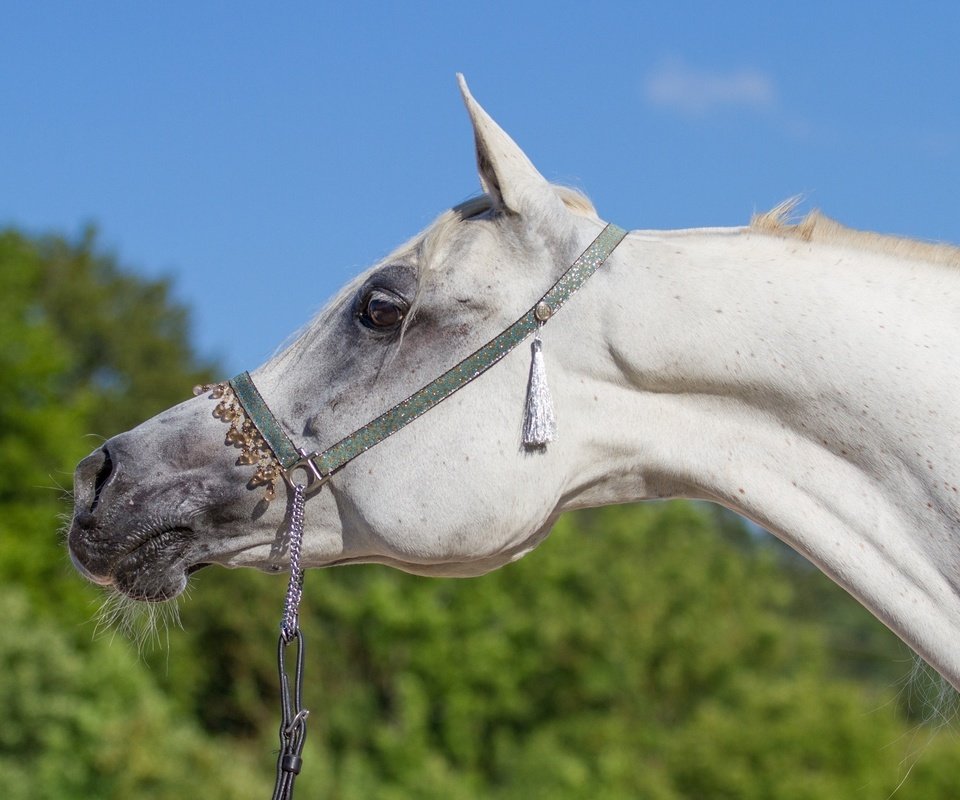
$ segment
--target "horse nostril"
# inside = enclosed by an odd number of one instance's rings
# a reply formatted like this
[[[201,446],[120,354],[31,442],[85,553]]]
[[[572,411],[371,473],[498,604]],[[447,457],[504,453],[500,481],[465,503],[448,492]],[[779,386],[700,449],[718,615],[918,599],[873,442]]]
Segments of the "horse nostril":
[[[75,516],[75,523],[81,528],[87,530],[94,528],[96,525],[96,518],[94,514],[88,511],[82,511]]]
[[[115,465],[110,453],[105,446],[88,455],[78,464],[74,478],[75,507],[79,527],[87,527],[80,523],[80,514],[86,512],[93,514],[101,500],[101,496],[117,472]]]
[[[109,450],[104,446],[102,449],[104,459],[96,476],[94,488],[94,496],[90,511],[95,510],[100,499],[100,495],[110,476],[113,470],[113,462]]]

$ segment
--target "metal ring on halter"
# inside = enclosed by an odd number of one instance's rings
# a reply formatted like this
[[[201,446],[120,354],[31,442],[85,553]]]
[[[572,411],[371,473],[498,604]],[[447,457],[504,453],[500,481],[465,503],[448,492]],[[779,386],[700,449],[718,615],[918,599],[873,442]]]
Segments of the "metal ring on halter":
[[[303,488],[305,495],[309,496],[315,494],[329,479],[332,473],[322,471],[314,459],[321,453],[317,452],[309,453],[303,449],[299,449],[300,459],[282,471],[282,477],[292,491],[299,483]],[[296,474],[298,470],[302,470],[306,475],[306,482],[298,481]]]

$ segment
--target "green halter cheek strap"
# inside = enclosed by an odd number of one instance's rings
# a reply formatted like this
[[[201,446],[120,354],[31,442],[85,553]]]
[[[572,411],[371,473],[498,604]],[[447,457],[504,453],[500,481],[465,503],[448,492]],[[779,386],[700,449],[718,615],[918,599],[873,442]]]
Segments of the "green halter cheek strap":
[[[309,488],[312,492],[332,474],[357,456],[381,442],[450,396],[493,366],[557,312],[565,302],[605,261],[628,232],[614,224],[609,224],[539,301],[522,316],[497,336],[437,378],[365,425],[325,450],[308,454],[298,450],[258,391],[247,371],[232,379],[229,384],[250,420],[257,429],[276,458],[288,483],[292,483],[292,474],[301,468],[307,472]]]

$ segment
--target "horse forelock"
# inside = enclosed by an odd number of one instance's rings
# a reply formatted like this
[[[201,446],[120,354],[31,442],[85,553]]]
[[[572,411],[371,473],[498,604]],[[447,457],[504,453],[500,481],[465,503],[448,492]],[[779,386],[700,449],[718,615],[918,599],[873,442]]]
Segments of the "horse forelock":
[[[494,215],[498,212],[494,199],[489,194],[481,194],[457,205],[440,215],[432,226],[395,252],[399,254],[414,252],[419,272],[420,290],[429,279],[430,273],[440,268],[443,261],[439,254],[450,245],[451,241],[464,230],[463,223],[477,218]],[[575,189],[557,184],[551,184],[553,189],[567,210],[578,216],[597,219],[597,213],[591,201],[582,193]]]
[[[401,250],[406,249],[413,244],[418,244],[420,260],[429,269],[437,264],[433,257],[458,229],[462,222],[495,213],[496,207],[493,198],[486,194],[481,194],[457,205],[442,214],[431,227]],[[575,215],[588,218],[598,219],[597,212],[589,198],[580,191],[563,185],[553,184],[552,188],[568,210]]]
[[[418,270],[418,288],[403,328],[410,323],[416,315],[423,288],[430,281],[430,273],[438,269],[443,262],[439,255],[463,229],[463,224],[470,220],[497,213],[496,205],[492,197],[484,193],[466,200],[445,211],[426,229],[395,249],[384,259],[343,286],[322,311],[289,337],[278,349],[275,357],[289,361],[305,355],[298,343],[312,340],[314,333],[328,325],[331,316],[340,313],[339,309],[356,294],[372,272],[390,263],[410,263]],[[581,191],[565,186],[553,184],[553,189],[569,211],[578,216],[596,219],[597,213],[591,201]]]
[[[568,210],[577,215],[592,219],[599,219],[596,209],[590,199],[580,191],[570,187],[554,184],[553,187],[555,191]]]
[[[799,220],[794,221],[794,213],[801,198],[791,198],[767,212],[755,215],[751,218],[749,230],[805,241],[841,245],[894,256],[899,258],[951,266],[960,268],[960,247],[944,243],[926,242],[906,237],[853,229],[839,223],[815,209]]]

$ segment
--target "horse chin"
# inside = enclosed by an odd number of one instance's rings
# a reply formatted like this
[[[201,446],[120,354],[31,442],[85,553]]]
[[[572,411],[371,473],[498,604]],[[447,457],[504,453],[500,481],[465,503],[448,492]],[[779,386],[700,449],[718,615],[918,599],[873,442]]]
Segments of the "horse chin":
[[[188,575],[200,568],[204,564],[191,564],[186,557],[192,533],[189,528],[175,527],[166,528],[119,547],[106,547],[87,536],[74,524],[69,535],[69,551],[74,565],[85,578],[96,584],[110,588],[129,599],[145,602],[165,602],[181,594],[186,587]]]
[[[130,599],[137,601],[151,603],[159,603],[174,599],[183,592],[187,584],[187,574],[185,570],[175,573],[164,573],[160,574],[152,573],[129,576],[123,573],[118,574],[112,587],[121,594]]]

